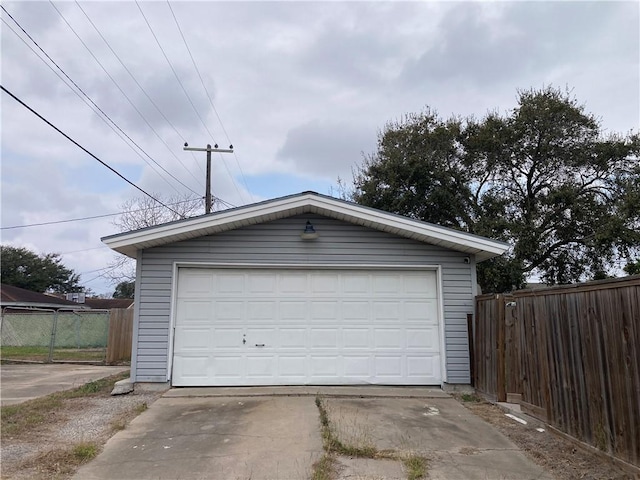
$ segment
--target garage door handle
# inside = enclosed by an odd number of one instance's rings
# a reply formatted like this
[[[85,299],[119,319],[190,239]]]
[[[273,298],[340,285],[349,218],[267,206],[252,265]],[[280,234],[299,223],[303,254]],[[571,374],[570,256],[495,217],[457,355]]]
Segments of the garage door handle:
[[[266,345],[264,344],[255,344],[256,347],[263,347]]]

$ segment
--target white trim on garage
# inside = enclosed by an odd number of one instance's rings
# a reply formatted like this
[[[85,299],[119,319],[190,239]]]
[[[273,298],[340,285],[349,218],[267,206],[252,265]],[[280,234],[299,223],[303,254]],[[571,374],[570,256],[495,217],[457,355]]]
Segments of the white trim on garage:
[[[483,237],[401,216],[312,192],[302,193],[210,214],[101,238],[104,244],[118,252],[135,259],[137,250],[159,246],[240,228],[306,213],[312,213],[378,230],[473,255],[480,261],[500,255],[507,250],[508,244]]]
[[[172,289],[170,303],[170,338],[168,351],[167,372],[167,381],[171,383],[174,360],[174,348],[176,324],[179,268],[225,269],[300,270],[372,270],[381,271],[385,270],[406,271],[432,271],[436,272],[438,330],[440,354],[440,376],[442,384],[447,383],[445,327],[444,322],[443,283],[441,265],[409,265],[387,264],[267,264],[243,263],[239,264],[200,262],[173,262]]]

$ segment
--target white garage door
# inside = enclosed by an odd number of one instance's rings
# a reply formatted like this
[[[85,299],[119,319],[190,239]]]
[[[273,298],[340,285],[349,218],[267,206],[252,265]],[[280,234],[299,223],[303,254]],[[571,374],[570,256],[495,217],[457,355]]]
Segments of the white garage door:
[[[175,323],[172,384],[178,386],[390,384],[403,385],[441,384],[436,276],[434,271],[235,269],[210,269],[180,268],[179,272]]]

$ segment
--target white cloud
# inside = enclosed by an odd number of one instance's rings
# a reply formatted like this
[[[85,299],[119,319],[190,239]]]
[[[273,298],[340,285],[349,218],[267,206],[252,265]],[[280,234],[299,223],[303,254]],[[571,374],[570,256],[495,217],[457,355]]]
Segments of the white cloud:
[[[236,154],[213,157],[213,192],[236,205],[260,199],[256,192],[246,192],[241,171],[254,182],[280,175],[300,181],[291,191],[306,190],[310,180],[334,181],[339,175],[348,181],[353,164],[375,148],[378,132],[387,122],[430,105],[444,115],[482,115],[489,109],[507,110],[515,105],[516,89],[552,85],[574,87],[575,96],[612,131],[638,130],[639,107],[639,5],[632,2],[509,2],[505,3],[389,2],[171,2]],[[143,9],[170,60],[214,138],[210,138],[181,89],[134,2],[81,2],[82,7],[141,85],[178,131],[166,123],[109,49],[74,2],[54,2],[70,24],[162,138],[158,139],[48,2],[2,2],[4,6],[103,110],[156,161],[198,194],[204,194],[204,153],[193,155],[182,150],[184,138],[194,147],[216,142],[225,147],[228,141],[196,74],[166,2],[141,2]],[[140,194],[2,93],[2,226],[95,215],[115,211],[126,198]],[[189,191],[163,173],[157,174],[10,31],[2,25],[2,84],[94,153],[149,192],[175,193]],[[108,218],[99,220],[2,232],[2,241],[44,252],[68,252],[100,247],[99,237],[115,232]],[[104,267],[111,256],[107,248],[66,254],[65,261],[79,273]],[[97,291],[112,291],[103,281],[90,284]],[[255,189],[269,192],[268,184]]]

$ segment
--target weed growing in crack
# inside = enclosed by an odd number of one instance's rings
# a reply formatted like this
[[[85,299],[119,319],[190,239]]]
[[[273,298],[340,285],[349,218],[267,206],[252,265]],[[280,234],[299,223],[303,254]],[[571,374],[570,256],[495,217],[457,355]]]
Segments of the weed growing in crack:
[[[427,470],[428,461],[425,458],[414,454],[412,454],[403,459],[403,463],[407,472],[407,480],[418,480],[426,477]]]
[[[311,480],[333,480],[336,470],[336,461],[333,455],[329,453],[325,453],[318,461],[313,464],[313,469],[311,477]]]

